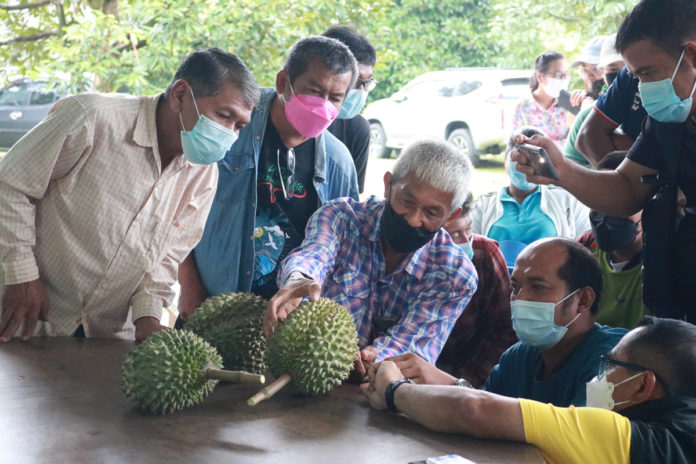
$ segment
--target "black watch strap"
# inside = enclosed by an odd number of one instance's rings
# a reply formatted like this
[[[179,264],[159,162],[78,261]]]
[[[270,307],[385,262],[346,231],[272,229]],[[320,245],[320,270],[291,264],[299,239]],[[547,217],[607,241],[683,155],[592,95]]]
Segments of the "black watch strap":
[[[386,388],[385,393],[385,399],[387,407],[390,411],[394,412],[398,412],[398,411],[394,403],[394,395],[397,388],[405,383],[413,384],[414,382],[410,379],[401,379],[393,382]]]

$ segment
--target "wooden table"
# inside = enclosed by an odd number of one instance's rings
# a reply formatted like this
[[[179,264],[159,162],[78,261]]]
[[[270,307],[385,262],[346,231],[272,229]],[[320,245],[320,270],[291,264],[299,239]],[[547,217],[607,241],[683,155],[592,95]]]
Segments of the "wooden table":
[[[515,443],[481,440],[432,432],[402,416],[370,409],[355,385],[342,386],[321,397],[293,397],[283,392],[253,408],[244,403],[259,387],[222,384],[200,405],[170,415],[154,416],[141,412],[119,390],[120,367],[125,355],[133,346],[132,342],[98,339],[46,338],[22,342],[15,340],[0,346],[0,463],[152,463],[156,462],[217,463],[407,463],[445,454],[458,454],[478,463],[543,463],[535,447]]]

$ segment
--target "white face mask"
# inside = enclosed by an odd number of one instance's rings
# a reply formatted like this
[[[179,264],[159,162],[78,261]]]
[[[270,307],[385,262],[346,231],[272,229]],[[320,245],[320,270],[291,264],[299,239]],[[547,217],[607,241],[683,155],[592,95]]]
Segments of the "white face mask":
[[[622,384],[638,377],[643,374],[641,372],[623,380],[615,384],[607,380],[605,374],[601,379],[596,376],[590,381],[586,383],[586,407],[592,407],[613,410],[615,406],[631,402],[628,400],[619,402],[615,402],[613,398],[613,393],[616,387]]]
[[[567,79],[560,79],[549,77],[547,77],[547,82],[544,86],[546,93],[553,98],[558,98],[560,94],[561,90],[567,90],[569,82]]]

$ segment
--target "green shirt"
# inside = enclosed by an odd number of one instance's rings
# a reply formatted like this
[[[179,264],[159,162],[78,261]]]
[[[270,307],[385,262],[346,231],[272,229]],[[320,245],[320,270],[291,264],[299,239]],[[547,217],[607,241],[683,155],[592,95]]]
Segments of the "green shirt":
[[[581,110],[577,115],[573,125],[569,132],[566,143],[563,150],[563,153],[565,157],[572,160],[581,165],[590,169],[594,168],[580,152],[575,149],[575,143],[580,129],[585,119],[593,108],[592,105]]]
[[[650,314],[643,303],[642,296],[641,265],[636,265],[629,269],[616,272],[608,262],[607,253],[597,248],[593,251],[598,258],[604,284],[599,304],[599,310],[596,316],[596,321],[601,324],[629,329],[634,329],[642,316]]]

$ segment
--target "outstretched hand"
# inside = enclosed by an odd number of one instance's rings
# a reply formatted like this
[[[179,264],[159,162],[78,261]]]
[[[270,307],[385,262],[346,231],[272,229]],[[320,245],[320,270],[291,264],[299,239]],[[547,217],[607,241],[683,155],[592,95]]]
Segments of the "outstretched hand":
[[[386,409],[385,391],[389,385],[393,382],[404,378],[396,365],[390,361],[384,361],[382,362],[373,364],[368,371],[368,378],[369,384],[361,386],[362,391],[368,400],[371,406],[376,409]]]
[[[272,334],[277,323],[284,321],[291,312],[299,305],[303,298],[308,297],[313,301],[318,301],[321,296],[321,287],[319,283],[312,279],[307,278],[298,273],[293,273],[288,280],[271,299],[267,304],[264,316],[263,331],[267,338]]]
[[[36,280],[13,285],[7,285],[2,300],[2,316],[0,320],[0,343],[8,342],[16,333],[24,321],[24,328],[21,338],[25,341],[32,337],[38,321],[47,321],[49,306],[47,291],[40,280]]]
[[[416,383],[420,384],[443,385],[451,385],[456,382],[456,378],[442,371],[419,356],[413,353],[407,353],[385,359],[393,362],[400,370],[401,374],[406,378],[411,379]]]

